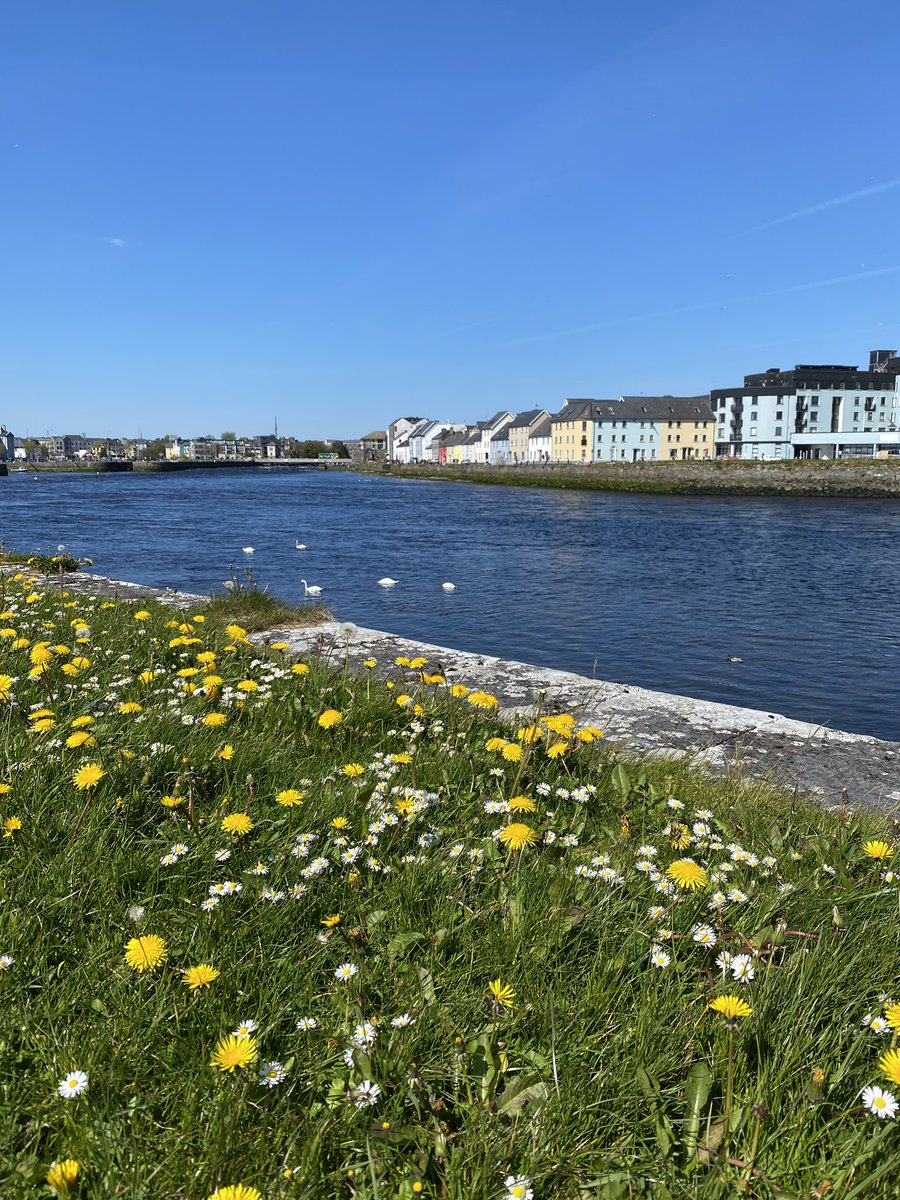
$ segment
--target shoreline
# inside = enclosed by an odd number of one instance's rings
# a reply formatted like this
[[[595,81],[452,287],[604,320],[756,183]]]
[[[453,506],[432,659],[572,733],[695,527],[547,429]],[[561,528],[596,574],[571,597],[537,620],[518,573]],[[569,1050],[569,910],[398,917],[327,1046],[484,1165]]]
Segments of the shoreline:
[[[900,458],[895,459],[795,460],[782,462],[697,460],[683,462],[525,465],[521,466],[433,465],[363,467],[366,474],[384,478],[570,490],[588,490],[668,495],[858,499],[900,499]]]
[[[275,628],[250,635],[253,642],[286,641],[290,655],[311,655],[340,669],[348,665],[356,674],[366,673],[365,659],[377,658],[380,672],[400,656],[425,658],[439,665],[449,684],[460,682],[489,691],[498,697],[501,715],[509,718],[536,710],[578,712],[579,719],[603,728],[607,742],[628,759],[671,759],[715,776],[765,781],[815,797],[820,802],[887,812],[900,808],[900,743],[813,724],[774,713],[681,696],[404,638],[397,635],[332,620],[316,626]],[[50,585],[84,593],[126,600],[154,599],[171,607],[196,607],[210,598],[81,572],[46,577]]]

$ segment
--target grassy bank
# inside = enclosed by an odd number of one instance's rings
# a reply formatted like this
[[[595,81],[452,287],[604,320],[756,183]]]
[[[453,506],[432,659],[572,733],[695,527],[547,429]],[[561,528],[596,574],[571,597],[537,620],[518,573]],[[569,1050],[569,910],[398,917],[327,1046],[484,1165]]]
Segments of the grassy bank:
[[[869,1085],[898,1091],[897,1009],[898,883],[890,869],[894,827],[656,763],[625,764],[572,715],[539,713],[521,730],[500,724],[490,695],[448,687],[420,661],[376,664],[361,678],[286,659],[279,643],[262,653],[226,615],[68,595],[23,577],[3,580],[0,656],[2,742],[0,872],[0,1190],[5,1200],[51,1192],[90,1197],[256,1200],[406,1197],[616,1200],[632,1197],[893,1197],[900,1132]]]
[[[444,466],[393,466],[369,471],[374,474],[388,474],[394,477],[511,486],[656,493],[660,494],[868,498],[900,498],[900,459],[870,460],[794,460],[782,462],[704,461],[575,465],[556,465],[517,467]]]

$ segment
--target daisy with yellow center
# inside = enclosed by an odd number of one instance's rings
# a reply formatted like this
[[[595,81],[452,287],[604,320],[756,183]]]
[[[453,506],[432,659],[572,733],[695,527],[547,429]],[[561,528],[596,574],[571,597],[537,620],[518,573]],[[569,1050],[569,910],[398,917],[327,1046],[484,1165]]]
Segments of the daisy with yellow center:
[[[200,964],[185,970],[183,974],[183,982],[189,989],[194,990],[208,986],[220,976],[220,972],[209,964]]]
[[[229,814],[222,819],[221,826],[222,830],[236,836],[243,836],[252,830],[253,826],[253,821],[247,814],[238,812]]]
[[[666,871],[668,878],[684,889],[692,890],[706,886],[708,879],[707,872],[691,858],[685,858],[673,862]]]
[[[746,1018],[752,1015],[752,1007],[739,997],[734,995],[725,995],[716,998],[709,1004],[709,1008],[729,1020],[734,1020],[740,1018]]]
[[[164,938],[150,934],[139,937],[135,937],[129,940],[125,947],[125,958],[127,965],[137,972],[149,971],[154,969],[167,959],[167,947]]]
[[[100,764],[93,763],[88,763],[79,768],[72,777],[72,781],[77,789],[82,790],[90,790],[96,786],[106,773]]]
[[[499,834],[499,839],[510,851],[517,852],[525,847],[534,845],[537,839],[537,835],[534,829],[525,823],[511,823],[503,828]]]
[[[232,1034],[220,1039],[216,1046],[210,1061],[210,1065],[217,1067],[220,1071],[233,1073],[235,1069],[243,1068],[254,1061],[257,1056],[257,1043],[252,1037],[244,1036],[236,1036]]]
[[[278,804],[285,807],[290,807],[302,805],[304,798],[304,794],[298,790],[290,788],[281,791],[276,795],[275,799]]]

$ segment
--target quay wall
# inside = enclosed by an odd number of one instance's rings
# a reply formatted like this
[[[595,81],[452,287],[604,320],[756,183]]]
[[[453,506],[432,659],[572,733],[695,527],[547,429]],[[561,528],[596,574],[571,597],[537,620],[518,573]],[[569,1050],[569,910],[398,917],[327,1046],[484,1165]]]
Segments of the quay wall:
[[[556,464],[508,466],[468,465],[389,465],[368,469],[370,473],[411,480],[422,479],[496,485],[688,495],[830,497],[900,499],[900,457],[892,459],[824,460],[794,460],[782,462],[727,461],[723,460],[639,463]]]

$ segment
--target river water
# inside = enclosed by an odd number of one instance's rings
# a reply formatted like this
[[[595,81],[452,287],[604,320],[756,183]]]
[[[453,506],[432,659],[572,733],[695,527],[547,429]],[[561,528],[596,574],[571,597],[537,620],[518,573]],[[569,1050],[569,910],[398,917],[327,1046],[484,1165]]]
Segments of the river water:
[[[302,597],[301,577],[324,588],[324,598],[337,618],[423,640],[721,702],[738,704],[890,739],[900,739],[900,630],[891,616],[900,590],[900,504],[889,501],[674,497],[402,481],[343,473],[274,470],[148,474],[13,474],[0,481],[0,538],[17,549],[67,548],[94,559],[94,571],[123,579],[203,593],[221,589],[229,564],[251,565],[260,583],[293,603]],[[400,581],[390,592],[376,583],[384,575]],[[455,593],[441,590],[444,580],[457,584]]]

